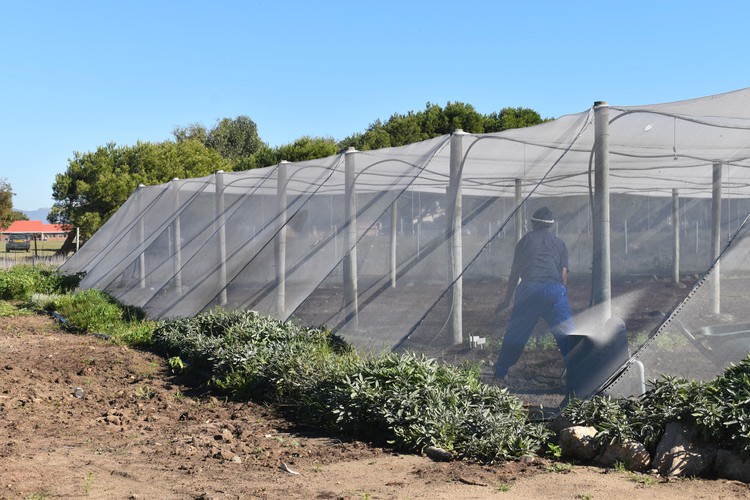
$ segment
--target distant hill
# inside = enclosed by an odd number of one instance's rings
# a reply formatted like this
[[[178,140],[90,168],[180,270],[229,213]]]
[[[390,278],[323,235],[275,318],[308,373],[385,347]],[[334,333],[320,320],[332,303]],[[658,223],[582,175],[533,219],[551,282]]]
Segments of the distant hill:
[[[23,213],[31,220],[40,220],[47,223],[47,217],[50,211],[50,208],[40,208],[32,211],[24,210],[19,210]]]

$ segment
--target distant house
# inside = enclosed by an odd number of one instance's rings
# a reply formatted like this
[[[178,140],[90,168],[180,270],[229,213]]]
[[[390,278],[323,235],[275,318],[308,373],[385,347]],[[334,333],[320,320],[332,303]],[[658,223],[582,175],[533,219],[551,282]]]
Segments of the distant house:
[[[36,220],[19,220],[12,223],[7,229],[0,231],[1,238],[6,239],[7,235],[11,234],[26,233],[24,234],[36,235],[39,240],[52,239],[65,239],[69,233],[69,229],[62,225],[56,224],[49,224]]]

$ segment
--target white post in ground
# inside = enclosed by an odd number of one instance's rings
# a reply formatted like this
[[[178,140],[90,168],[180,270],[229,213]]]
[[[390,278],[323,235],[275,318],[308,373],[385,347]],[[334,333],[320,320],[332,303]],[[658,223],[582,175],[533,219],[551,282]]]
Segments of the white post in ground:
[[[174,191],[174,208],[177,213],[173,223],[174,227],[174,270],[175,290],[178,295],[182,294],[182,278],[181,271],[182,267],[181,248],[181,217],[180,213],[181,209],[180,199],[179,178],[172,178],[172,187]]]
[[[672,189],[672,213],[673,235],[673,279],[675,284],[680,284],[680,227],[681,223],[680,219],[679,198],[679,194],[678,189]]]
[[[611,317],[611,313],[610,216],[609,169],[609,107],[607,102],[599,101],[594,103],[595,121],[595,192],[594,199],[595,205],[593,231],[593,256],[594,288],[594,303],[602,307],[602,324]]]
[[[137,188],[139,192],[139,199],[138,197],[139,209],[138,238],[139,247],[143,246],[145,241],[144,212],[145,207],[144,206],[142,189],[146,186],[143,184],[139,184]],[[146,283],[145,260],[145,249],[144,247],[139,256],[139,285],[141,289],[145,289]]]
[[[344,235],[344,248],[347,253],[344,260],[344,290],[345,316],[347,320],[352,322],[353,327],[358,327],[358,295],[357,272],[357,209],[355,184],[356,180],[355,157],[357,152],[355,148],[351,147],[345,152],[345,215],[347,230]]]
[[[277,312],[281,320],[286,320],[286,306],[285,302],[286,292],[286,255],[287,233],[287,188],[288,168],[289,162],[285,160],[279,163],[277,169],[277,205],[279,224],[279,229],[274,240],[275,246],[276,275],[277,297]]]
[[[394,191],[392,196],[393,200],[390,209],[391,213],[390,230],[390,267],[391,287],[396,288],[397,272],[397,236],[398,212],[397,208],[398,200],[398,192]]]
[[[227,280],[226,261],[226,241],[225,218],[224,209],[225,211],[224,192],[224,170],[216,170],[215,175],[215,221],[218,239],[218,247],[219,273],[218,279],[219,297],[219,305],[223,306],[227,304]]]
[[[451,254],[449,263],[451,271],[450,279],[452,283],[450,305],[451,329],[453,345],[458,345],[462,343],[462,314],[463,298],[462,273],[463,269],[462,246],[462,182],[463,138],[465,134],[462,129],[457,129],[452,135],[450,145],[450,173],[448,193],[448,209],[447,216],[448,232],[451,236],[450,241]]]
[[[523,211],[521,205],[523,197],[522,188],[522,179],[515,179],[515,205],[516,209],[515,216],[515,243],[517,243],[522,239],[523,235]]]
[[[712,216],[711,239],[711,261],[715,262],[710,281],[711,285],[710,301],[710,311],[714,314],[720,314],[721,310],[720,287],[720,263],[718,260],[721,250],[721,224],[722,210],[721,206],[722,196],[722,163],[714,163],[713,168],[712,191]]]

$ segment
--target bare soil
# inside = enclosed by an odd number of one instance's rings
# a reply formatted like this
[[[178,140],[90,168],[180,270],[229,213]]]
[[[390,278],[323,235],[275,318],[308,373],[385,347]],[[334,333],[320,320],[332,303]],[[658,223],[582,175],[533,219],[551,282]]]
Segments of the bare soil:
[[[269,408],[250,403],[225,401],[183,385],[170,374],[165,360],[153,354],[116,346],[100,338],[65,333],[50,319],[39,315],[0,319],[0,498],[18,499],[45,498],[307,498],[330,499],[421,498],[634,499],[750,498],[750,485],[726,480],[667,480],[655,475],[639,475],[602,468],[536,459],[526,463],[515,462],[489,466],[457,462],[435,462],[426,457],[400,454],[365,443],[348,441],[298,428]]]

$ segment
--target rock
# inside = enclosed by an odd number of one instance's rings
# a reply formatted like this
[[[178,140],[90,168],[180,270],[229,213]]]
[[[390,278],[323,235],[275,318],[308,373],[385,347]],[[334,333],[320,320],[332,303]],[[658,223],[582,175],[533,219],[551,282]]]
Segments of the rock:
[[[233,457],[232,457],[231,461],[235,463],[242,463],[242,458],[236,455]]]
[[[453,458],[453,454],[439,447],[429,446],[424,449],[424,453],[430,458],[435,461],[451,461]]]
[[[563,456],[584,461],[591,461],[598,455],[599,448],[595,440],[597,432],[594,427],[574,426],[560,430],[560,444]]]
[[[80,398],[79,399],[84,397],[85,393],[83,389],[79,387],[76,387],[73,392],[73,396],[76,398]]]
[[[665,476],[698,476],[705,475],[712,468],[717,452],[717,448],[700,443],[697,437],[697,429],[693,426],[688,426],[678,422],[672,422],[667,424],[665,433],[657,447],[652,466]]]
[[[740,454],[726,450],[718,450],[715,461],[714,470],[719,477],[750,483],[750,457],[743,458]]]
[[[628,470],[638,472],[642,472],[650,469],[651,463],[651,456],[644,445],[636,441],[628,441],[621,443],[615,443],[605,446],[601,454],[594,460],[605,465],[612,466],[619,462]]]

